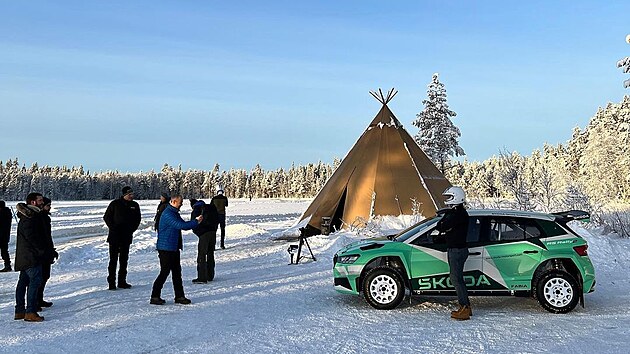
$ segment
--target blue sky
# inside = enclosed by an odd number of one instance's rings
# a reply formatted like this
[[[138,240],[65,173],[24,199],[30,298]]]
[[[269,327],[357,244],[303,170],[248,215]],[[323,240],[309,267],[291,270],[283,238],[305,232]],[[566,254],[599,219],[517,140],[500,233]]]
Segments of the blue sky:
[[[453,123],[463,132],[460,142],[469,160],[482,161],[504,149],[527,154],[546,143],[562,143],[569,139],[574,126],[584,127],[600,105],[621,100],[626,91],[622,83],[627,77],[614,64],[630,53],[625,37],[629,32],[629,1],[529,1],[525,2],[485,1],[308,1],[0,1],[0,122],[0,160],[17,157],[28,165],[36,161],[41,165],[83,165],[87,170],[158,171],[164,163],[190,168],[209,169],[217,162],[224,168],[251,168],[259,162],[266,170],[343,157],[381,107],[367,91],[395,87],[399,93],[389,106],[412,136],[418,131],[411,123],[422,106],[432,74],[438,72],[447,90],[449,107],[458,114]]]

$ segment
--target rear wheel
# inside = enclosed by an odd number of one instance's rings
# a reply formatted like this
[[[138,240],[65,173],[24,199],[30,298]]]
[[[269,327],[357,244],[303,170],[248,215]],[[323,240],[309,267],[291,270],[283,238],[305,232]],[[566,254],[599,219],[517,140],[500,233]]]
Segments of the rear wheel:
[[[563,271],[551,271],[540,276],[536,286],[536,297],[541,306],[548,311],[554,313],[567,313],[574,309],[579,300],[579,287],[575,278],[568,273]]]
[[[366,301],[373,307],[377,309],[383,309],[387,310],[395,308],[402,302],[405,292],[405,288],[403,279],[401,275],[397,270],[385,266],[381,266],[370,270],[366,275],[363,282],[363,290]]]

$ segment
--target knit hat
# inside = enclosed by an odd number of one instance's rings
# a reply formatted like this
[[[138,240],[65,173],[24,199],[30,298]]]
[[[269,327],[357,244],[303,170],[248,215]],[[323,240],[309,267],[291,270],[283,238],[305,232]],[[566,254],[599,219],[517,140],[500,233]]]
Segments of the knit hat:
[[[43,197],[44,206],[47,205],[51,205],[52,202],[51,199],[47,198],[48,197]]]
[[[122,195],[125,196],[125,195],[133,193],[133,191],[131,187],[127,186],[123,187],[122,191]]]

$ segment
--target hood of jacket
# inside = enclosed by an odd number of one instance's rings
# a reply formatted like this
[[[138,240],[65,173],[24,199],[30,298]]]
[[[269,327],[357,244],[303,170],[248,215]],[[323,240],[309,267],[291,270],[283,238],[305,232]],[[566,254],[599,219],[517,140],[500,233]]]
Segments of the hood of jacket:
[[[31,218],[36,215],[36,214],[41,212],[41,210],[39,207],[32,205],[28,205],[24,203],[19,203],[15,206],[18,212],[18,217],[22,217]]]

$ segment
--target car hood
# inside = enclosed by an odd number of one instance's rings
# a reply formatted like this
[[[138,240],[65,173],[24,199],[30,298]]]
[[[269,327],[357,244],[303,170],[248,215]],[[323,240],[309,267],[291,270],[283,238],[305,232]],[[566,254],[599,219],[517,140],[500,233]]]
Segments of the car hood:
[[[336,254],[341,254],[351,252],[361,252],[368,249],[377,248],[381,247],[386,244],[392,243],[393,241],[387,239],[387,237],[378,237],[372,238],[353,242],[340,249]]]

